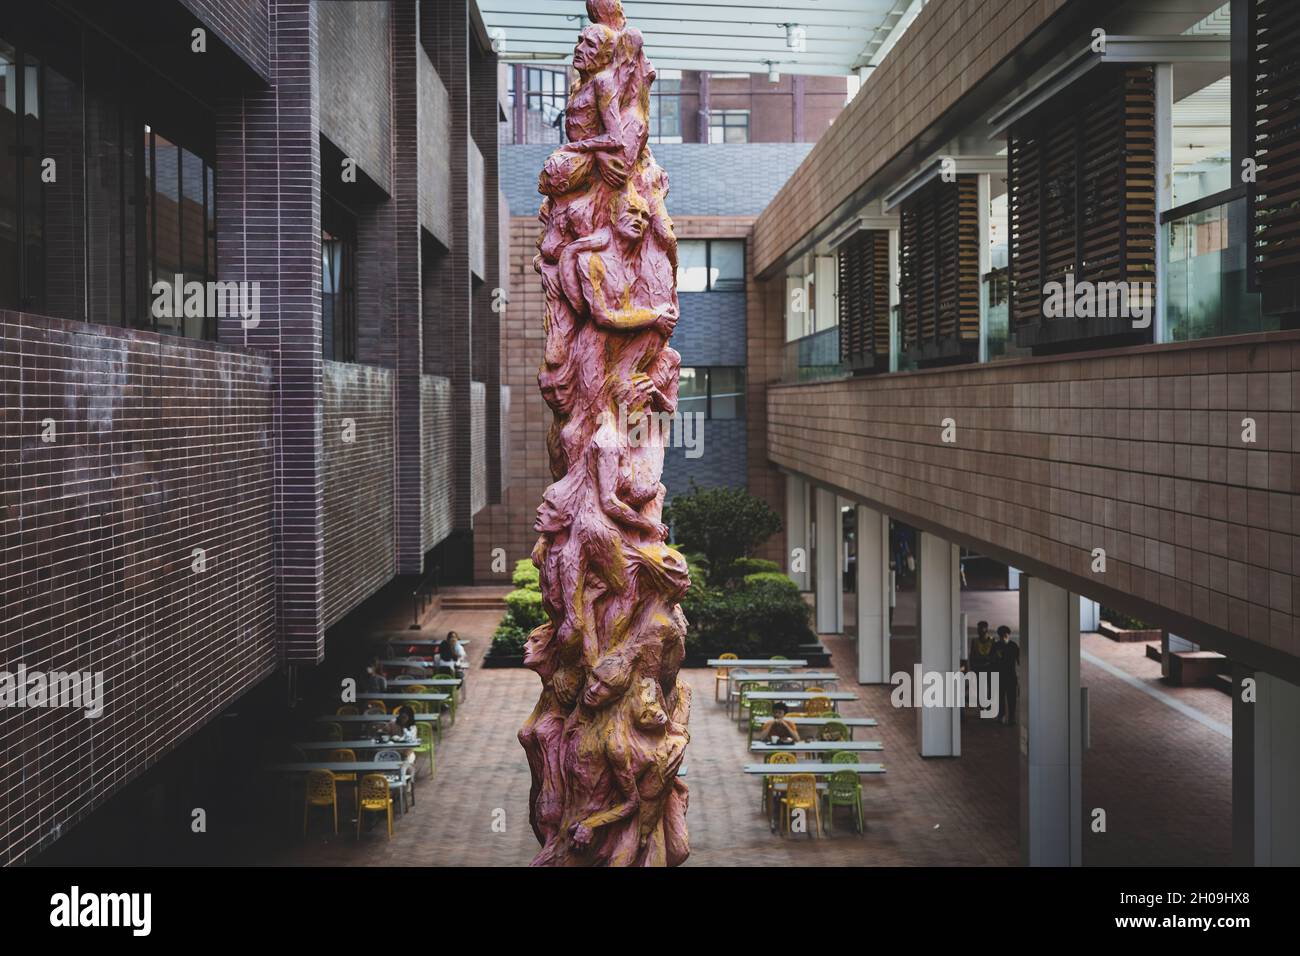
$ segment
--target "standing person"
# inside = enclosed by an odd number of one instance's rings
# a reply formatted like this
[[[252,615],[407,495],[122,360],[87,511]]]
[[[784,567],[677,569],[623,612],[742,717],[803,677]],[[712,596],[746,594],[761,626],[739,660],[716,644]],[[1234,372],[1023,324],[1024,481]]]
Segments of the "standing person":
[[[999,677],[999,703],[1001,714],[998,721],[1014,727],[1018,693],[1017,672],[1020,653],[1018,645],[1009,640],[1010,628],[1003,624],[997,629],[998,640],[994,646],[993,658]]]
[[[383,693],[387,691],[387,682],[380,656],[375,655],[367,666],[366,671],[366,682],[368,690],[373,693]]]
[[[968,655],[968,669],[976,675],[977,689],[981,680],[988,681],[987,677],[983,676],[994,670],[994,638],[987,621],[978,621],[977,626],[977,635],[971,643]]]
[[[468,665],[466,652],[460,643],[458,633],[454,631],[449,631],[444,640],[439,646],[438,653],[438,665],[451,671],[454,676],[458,676],[466,670]]]

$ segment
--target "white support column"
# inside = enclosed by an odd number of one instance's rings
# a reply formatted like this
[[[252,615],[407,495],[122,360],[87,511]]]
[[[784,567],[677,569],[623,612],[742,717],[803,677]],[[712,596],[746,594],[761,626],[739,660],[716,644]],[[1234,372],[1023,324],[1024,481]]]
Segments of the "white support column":
[[[1256,681],[1256,699],[1254,707],[1254,863],[1258,866],[1300,866],[1300,819],[1296,804],[1296,794],[1300,792],[1300,687],[1267,673],[1257,671],[1254,676]],[[1238,712],[1234,707],[1234,719]]]
[[[856,517],[857,539],[856,574],[859,683],[888,683],[890,675],[890,640],[889,617],[890,600],[889,543],[889,516],[864,505],[858,505]]]
[[[1022,575],[1020,593],[1020,649],[1018,718],[1020,727],[1020,849],[1022,864],[1034,866],[1081,866],[1083,822],[1081,778],[1082,742],[1082,704],[1080,686],[1079,597],[1036,577]]]
[[[939,674],[947,686],[951,675],[959,673],[961,641],[960,624],[960,550],[958,546],[934,535],[922,532],[919,537],[917,599],[920,610],[919,621],[920,664],[924,681],[929,674]],[[956,707],[932,707],[918,706],[917,711],[919,752],[921,756],[960,756],[960,709]],[[922,687],[914,687],[913,692],[919,696]]]
[[[1100,619],[1100,603],[1080,596],[1080,632],[1094,632],[1098,630]]]
[[[786,563],[789,575],[803,592],[810,590],[809,564],[811,559],[809,533],[808,483],[804,479],[791,475],[786,476],[786,521],[787,543],[790,552],[787,556]],[[797,548],[802,570],[795,571]]]
[[[836,493],[822,488],[815,488],[816,540],[816,629],[819,634],[833,634],[842,632],[842,556],[843,526]]]

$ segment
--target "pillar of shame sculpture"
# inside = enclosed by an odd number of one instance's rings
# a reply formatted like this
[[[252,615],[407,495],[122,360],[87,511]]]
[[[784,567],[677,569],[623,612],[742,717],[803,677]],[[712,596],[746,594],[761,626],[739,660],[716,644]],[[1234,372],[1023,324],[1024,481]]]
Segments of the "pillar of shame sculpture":
[[[524,662],[542,678],[542,695],[519,735],[531,768],[530,823],[542,847],[533,861],[538,866],[676,866],[689,855],[686,826],[687,788],[678,775],[687,742],[690,688],[678,680],[687,625],[679,603],[690,584],[686,561],[667,544],[662,477],[666,422],[677,407],[680,355],[667,345],[679,315],[676,288],[677,244],[665,205],[669,181],[647,146],[649,94],[656,73],[644,54],[642,35],[626,24],[620,0],[586,0],[591,24],[581,31],[572,62],[578,77],[571,87],[565,119],[568,142],[550,154],[539,176],[542,230],[534,263],[545,292],[545,353],[537,381],[553,415],[547,443],[553,480],[537,511],[535,551],[547,621],[529,635]]]

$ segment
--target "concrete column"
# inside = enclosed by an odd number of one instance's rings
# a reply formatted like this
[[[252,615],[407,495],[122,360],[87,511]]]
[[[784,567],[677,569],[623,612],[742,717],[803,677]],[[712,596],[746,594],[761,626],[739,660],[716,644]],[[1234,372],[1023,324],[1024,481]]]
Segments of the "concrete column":
[[[1256,675],[1254,671],[1234,662],[1231,671],[1233,686],[1231,735],[1232,758],[1232,866],[1254,866],[1255,858],[1255,703],[1258,694]]]
[[[804,479],[791,475],[786,476],[786,533],[789,552],[786,559],[788,573],[802,591],[810,591],[809,563],[811,559],[811,544],[809,536],[809,508],[808,504],[809,486]]]
[[[841,557],[843,536],[842,525],[837,496],[827,489],[815,488],[816,548],[815,563],[816,593],[816,628],[819,633],[842,633],[842,578]]]
[[[888,555],[889,545],[889,515],[859,504],[856,516],[857,538],[856,576],[859,683],[888,683],[890,673],[890,632],[889,628],[890,578]]]
[[[960,608],[960,550],[958,546],[934,535],[922,531],[919,537],[917,600],[920,609],[919,620],[920,664],[924,676],[937,672],[948,683],[949,675],[959,673],[961,645]],[[956,707],[927,707],[917,706],[919,752],[921,756],[960,756],[960,709]],[[914,686],[913,693],[919,695],[922,688]]]
[[[1083,817],[1081,785],[1082,736],[1082,707],[1080,690],[1079,597],[1033,576],[1022,575],[1020,594],[1020,648],[1018,721],[1020,728],[1020,849],[1022,864],[1034,866],[1081,866]]]
[[[1300,687],[1267,673],[1255,672],[1256,703],[1244,705],[1254,708],[1253,790],[1254,862],[1256,866],[1300,866],[1300,817],[1297,813],[1296,794],[1300,792]],[[1237,711],[1234,706],[1234,733],[1235,737]]]
[[[1098,630],[1100,619],[1100,603],[1080,596],[1080,632],[1094,632]]]

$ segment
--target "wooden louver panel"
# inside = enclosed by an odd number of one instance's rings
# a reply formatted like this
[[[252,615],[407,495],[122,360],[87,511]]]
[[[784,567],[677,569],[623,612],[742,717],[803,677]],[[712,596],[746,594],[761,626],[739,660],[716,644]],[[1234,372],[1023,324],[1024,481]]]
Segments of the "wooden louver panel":
[[[1253,121],[1250,128],[1251,148],[1256,164],[1256,182],[1248,191],[1255,287],[1263,292],[1266,311],[1300,311],[1300,5],[1291,0],[1254,0],[1250,15],[1250,50],[1253,87],[1250,91]]]
[[[875,367],[879,359],[887,360],[889,347],[889,255],[888,232],[884,230],[861,230],[843,243],[838,251],[840,340],[840,360],[855,370]]]
[[[900,213],[900,300],[904,351],[913,351],[920,360],[959,356],[966,345],[979,343],[979,247],[978,176],[961,174],[952,183],[937,179],[903,202]]]
[[[1155,145],[1154,73],[1150,67],[1101,67],[1034,115],[1014,125],[1009,137],[1009,196],[1011,321],[1022,345],[1130,331],[1132,327],[1114,319],[1066,334],[1049,328],[1043,313],[1045,285],[1073,275],[1074,281],[1154,283],[1156,247]]]

